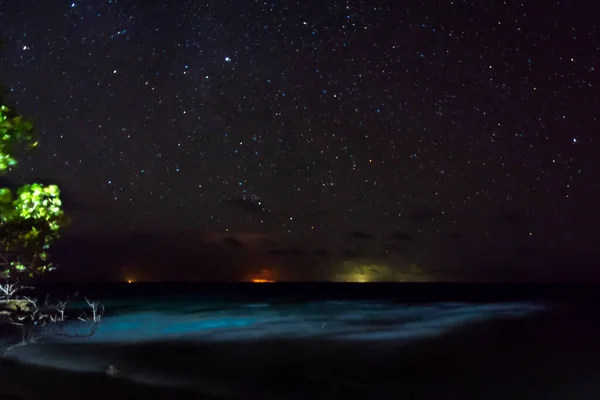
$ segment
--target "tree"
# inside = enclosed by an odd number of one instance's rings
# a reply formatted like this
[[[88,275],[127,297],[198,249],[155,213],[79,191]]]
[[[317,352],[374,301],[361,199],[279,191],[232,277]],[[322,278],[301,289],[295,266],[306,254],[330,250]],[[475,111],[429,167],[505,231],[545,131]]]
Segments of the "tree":
[[[37,339],[36,330],[50,326],[60,334],[65,322],[66,301],[51,303],[47,300],[43,302],[22,295],[23,291],[32,288],[21,285],[22,281],[28,280],[55,269],[48,252],[51,246],[59,237],[68,220],[62,208],[59,186],[55,185],[45,185],[38,183],[24,184],[16,190],[0,186],[0,321],[19,327],[23,335],[19,346],[33,342]],[[0,177],[16,168],[18,155],[37,147],[32,123],[5,104],[3,95],[0,90]],[[103,309],[99,304],[85,299],[92,312],[81,314],[78,320],[93,323],[88,334],[93,334],[101,318]]]
[[[0,187],[0,251],[5,258],[0,274],[4,279],[19,278],[26,274],[30,278],[53,269],[47,251],[52,243],[59,238],[61,229],[66,225],[67,221],[60,198],[60,190],[57,185],[44,185],[37,183],[23,185],[15,191],[8,187]],[[36,147],[32,124],[3,103],[4,98],[0,97],[0,176],[16,168],[18,152]]]

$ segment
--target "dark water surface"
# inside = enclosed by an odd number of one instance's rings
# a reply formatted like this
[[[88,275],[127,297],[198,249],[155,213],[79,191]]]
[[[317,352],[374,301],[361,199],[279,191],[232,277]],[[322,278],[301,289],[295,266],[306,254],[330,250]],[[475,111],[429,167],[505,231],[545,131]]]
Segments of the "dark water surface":
[[[191,296],[209,299],[217,299],[241,301],[272,300],[277,301],[312,300],[391,300],[409,302],[457,301],[480,302],[519,301],[549,301],[571,303],[587,303],[591,300],[600,298],[600,284],[565,283],[547,284],[527,283],[510,284],[496,283],[336,283],[284,283],[268,284],[234,283],[73,283],[48,284],[38,286],[40,292],[61,295],[70,295],[78,290],[81,295],[97,298],[135,298]]]
[[[30,371],[51,371],[60,380],[97,379],[114,398],[136,398],[151,386],[154,398],[168,398],[173,395],[203,398],[327,399],[346,398],[402,398],[569,399],[600,399],[599,287],[589,285],[322,284],[127,284],[93,285],[80,284],[39,287],[39,291],[63,296],[77,291],[104,303],[108,312],[94,337],[82,339],[47,338],[44,343],[19,348],[10,355],[18,364],[1,364],[0,380],[26,367]],[[120,378],[108,378],[104,372],[112,364],[120,370]],[[77,333],[75,324],[67,328]]]

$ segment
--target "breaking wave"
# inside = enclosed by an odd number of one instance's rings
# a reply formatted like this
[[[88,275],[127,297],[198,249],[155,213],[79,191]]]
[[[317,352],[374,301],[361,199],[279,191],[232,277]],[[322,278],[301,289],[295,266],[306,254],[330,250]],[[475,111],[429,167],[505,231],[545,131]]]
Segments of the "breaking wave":
[[[225,303],[168,301],[135,303],[122,301],[106,305],[114,314],[106,316],[94,336],[87,338],[67,339],[60,337],[48,337],[45,343],[16,348],[9,357],[28,363],[69,370],[104,373],[109,365],[114,365],[126,379],[148,384],[189,386],[204,393],[221,394],[234,394],[234,387],[244,387],[243,381],[237,386],[224,371],[234,369],[241,371],[236,377],[250,376],[249,371],[259,365],[264,367],[282,364],[284,355],[287,360],[296,357],[318,363],[334,362],[322,350],[342,346],[348,351],[359,351],[367,354],[373,349],[435,337],[475,323],[503,318],[520,318],[544,309],[543,305],[532,303],[497,303],[493,304],[441,303],[410,305],[389,302],[341,301],[321,301],[287,304],[257,303]],[[66,328],[72,333],[76,332],[76,325]]]

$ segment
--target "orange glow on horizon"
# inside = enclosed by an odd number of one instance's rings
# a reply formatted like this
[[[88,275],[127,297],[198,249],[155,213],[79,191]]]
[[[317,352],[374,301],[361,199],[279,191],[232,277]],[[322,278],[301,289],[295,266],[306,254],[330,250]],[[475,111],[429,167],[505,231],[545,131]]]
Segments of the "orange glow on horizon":
[[[277,281],[277,276],[276,271],[272,271],[271,269],[265,268],[260,271],[260,273],[254,274],[250,277],[250,281],[254,283],[273,283]]]

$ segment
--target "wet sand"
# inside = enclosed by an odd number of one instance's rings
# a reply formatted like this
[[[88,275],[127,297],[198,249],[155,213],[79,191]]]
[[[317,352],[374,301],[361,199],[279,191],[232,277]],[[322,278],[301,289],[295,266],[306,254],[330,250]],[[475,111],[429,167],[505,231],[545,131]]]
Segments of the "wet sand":
[[[3,360],[0,364],[0,400],[11,399],[35,400],[39,399],[52,400],[73,400],[77,399],[100,400],[143,399],[157,400],[168,399],[207,399],[209,398],[179,387],[176,391],[171,388],[138,384],[124,379],[112,378],[99,373],[80,373],[39,367]]]

